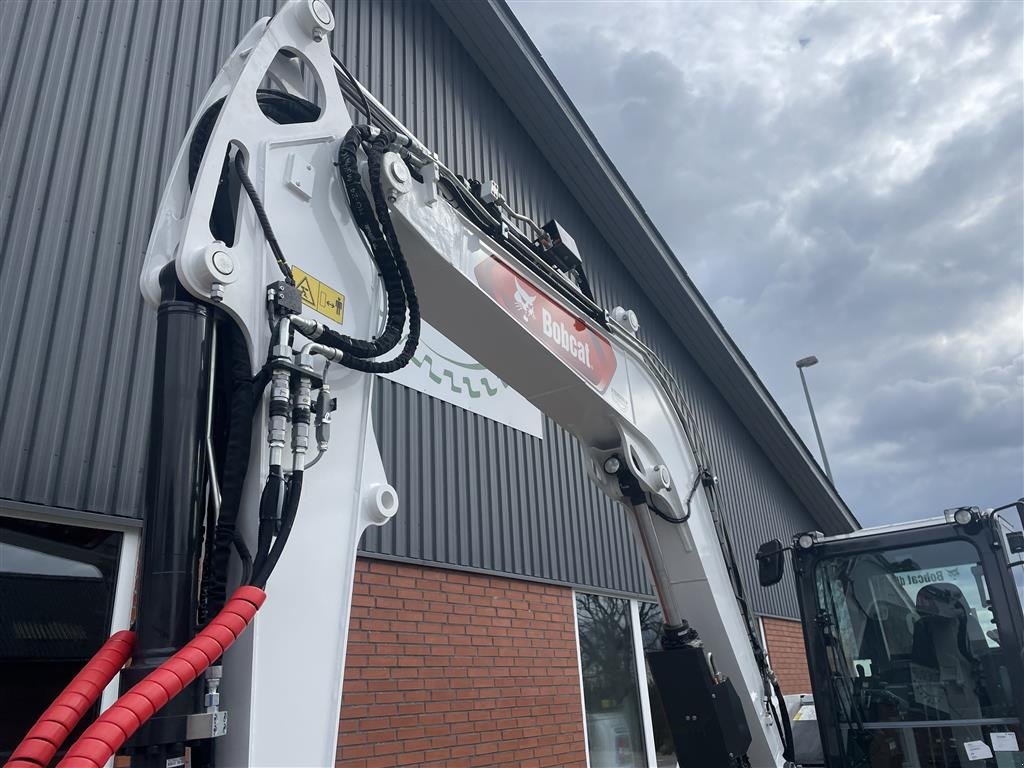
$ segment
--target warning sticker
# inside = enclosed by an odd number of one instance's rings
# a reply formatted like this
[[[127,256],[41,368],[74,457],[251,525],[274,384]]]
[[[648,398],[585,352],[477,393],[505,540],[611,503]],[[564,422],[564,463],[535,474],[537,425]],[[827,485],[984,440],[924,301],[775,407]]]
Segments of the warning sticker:
[[[345,298],[343,294],[293,265],[292,272],[301,295],[303,304],[339,324],[343,322],[345,302]]]

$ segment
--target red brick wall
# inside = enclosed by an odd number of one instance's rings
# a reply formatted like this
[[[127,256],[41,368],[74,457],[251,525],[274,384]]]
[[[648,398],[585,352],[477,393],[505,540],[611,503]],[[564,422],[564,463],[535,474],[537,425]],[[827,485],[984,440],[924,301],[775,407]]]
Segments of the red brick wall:
[[[798,621],[769,618],[762,618],[771,667],[778,678],[784,694],[810,693],[811,691],[802,627]]]
[[[457,768],[479,766],[585,766],[585,746],[574,627],[574,604],[571,589],[495,577],[360,558],[357,564],[339,736],[338,764],[346,766],[441,766]]]

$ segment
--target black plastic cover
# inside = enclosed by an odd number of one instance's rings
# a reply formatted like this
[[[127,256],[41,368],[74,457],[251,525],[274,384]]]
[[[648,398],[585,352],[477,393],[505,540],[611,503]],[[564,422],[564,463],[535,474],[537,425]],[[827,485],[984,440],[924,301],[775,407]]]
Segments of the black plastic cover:
[[[717,680],[712,676],[703,647],[682,647],[669,650],[647,651],[647,657],[672,733],[680,768],[729,768],[738,765],[750,746],[752,739],[740,698],[728,678]]]
[[[756,554],[756,559],[758,571],[758,578],[760,586],[767,587],[778,583],[783,578],[785,565],[784,556],[785,549],[780,540],[776,538],[762,544]]]
[[[267,286],[271,300],[273,312],[276,317],[282,317],[290,315],[300,315],[302,310],[302,303],[301,294],[297,287],[284,281],[279,281]]]
[[[551,261],[554,266],[566,272],[571,272],[582,266],[582,258],[574,240],[557,221],[552,220],[543,225],[544,230],[550,238],[550,247],[544,251],[545,258]]]

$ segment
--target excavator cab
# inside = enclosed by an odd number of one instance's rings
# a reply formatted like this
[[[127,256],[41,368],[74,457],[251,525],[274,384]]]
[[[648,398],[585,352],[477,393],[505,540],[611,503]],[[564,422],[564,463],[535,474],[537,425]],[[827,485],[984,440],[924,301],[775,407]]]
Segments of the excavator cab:
[[[828,537],[814,531],[794,536],[791,551],[823,757],[828,768],[1024,768],[1024,628],[1020,588],[1024,539],[998,512],[958,507],[939,518]],[[776,542],[763,546],[758,562],[762,586],[779,581],[783,548]]]

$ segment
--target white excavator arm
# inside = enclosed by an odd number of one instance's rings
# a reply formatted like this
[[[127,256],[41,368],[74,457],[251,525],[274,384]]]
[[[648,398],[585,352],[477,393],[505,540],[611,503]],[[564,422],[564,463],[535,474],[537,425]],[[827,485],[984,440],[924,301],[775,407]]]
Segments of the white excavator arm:
[[[699,648],[712,673],[732,681],[751,738],[747,754],[752,766],[781,766],[783,746],[768,709],[766,685],[739,606],[709,499],[708,467],[695,458],[691,423],[663,365],[638,339],[626,312],[619,323],[601,311],[564,275],[538,258],[527,264],[508,244],[491,238],[446,199],[458,179],[375,101],[373,114],[387,118],[405,138],[383,157],[382,179],[400,245],[409,266],[424,318],[579,439],[587,454],[592,477],[606,493],[625,504],[648,560],[670,637]],[[142,283],[145,295],[156,298],[159,269],[173,259],[179,280],[196,298],[215,301],[235,318],[250,343],[254,371],[266,358],[273,340],[267,324],[266,289],[278,272],[251,205],[241,201],[236,241],[229,247],[212,237],[209,222],[227,148],[243,151],[282,250],[293,265],[344,295],[344,320],[307,310],[299,323],[315,321],[362,339],[380,330],[383,303],[378,275],[353,216],[336,168],[338,143],[353,126],[325,36],[333,23],[324,3],[293,1],[271,20],[258,23],[231,56],[199,111],[225,98],[191,191],[186,184],[187,141],[161,208]],[[226,739],[232,754],[252,765],[325,764],[333,756],[352,579],[357,544],[366,525],[386,523],[398,504],[386,481],[369,417],[371,376],[333,364],[327,376],[339,407],[333,418],[335,436],[321,463],[306,474],[300,507],[286,552],[268,587],[269,598],[246,644],[228,656],[222,691],[232,719]],[[302,83],[298,69],[315,82],[323,112],[315,122],[278,125],[266,117],[254,96],[262,81]],[[255,508],[269,460],[265,441],[253,455],[248,508]],[[287,663],[299,634],[304,639],[301,663]],[[254,515],[239,522],[255,548]],[[682,690],[698,715],[700,690]],[[217,268],[215,254],[233,265],[229,276]]]
[[[158,211],[141,280],[142,292],[162,316],[190,300],[202,308],[208,323],[202,355],[223,354],[225,334],[241,334],[252,373],[263,377],[240,498],[230,501],[227,459],[218,468],[207,429],[205,479],[218,503],[240,508],[232,544],[256,556],[243,570],[234,557],[227,582],[266,585],[266,605],[224,658],[206,713],[228,712],[228,723],[183,713],[190,736],[216,735],[216,762],[231,766],[330,765],[334,761],[357,544],[367,526],[385,524],[398,510],[397,492],[387,484],[370,419],[373,369],[396,353],[359,357],[335,343],[341,334],[370,343],[395,319],[388,311],[401,303],[404,342],[392,339],[393,349],[414,346],[421,316],[580,440],[594,482],[625,507],[647,558],[665,621],[663,648],[649,658],[671,721],[681,767],[785,766],[784,741],[771,711],[771,676],[749,622],[714,494],[715,481],[684,404],[666,369],[637,336],[636,316],[619,309],[607,314],[590,296],[571,238],[554,224],[526,238],[496,186],[469,184],[452,172],[351,78],[343,78],[326,40],[335,20],[324,0],[291,0],[274,18],[259,21],[238,45],[212,85],[183,144]],[[137,748],[133,764],[171,764],[177,753],[167,737],[144,725],[134,737]],[[165,606],[147,603],[163,577],[144,565],[138,613],[140,643],[148,624],[166,620]],[[376,254],[392,252],[407,263],[409,275],[391,275],[391,289],[385,297]],[[354,132],[344,92],[382,127]],[[327,292],[298,305],[306,274]],[[360,208],[351,180],[354,167],[372,209]],[[148,537],[143,562],[157,563],[156,549],[168,544]],[[172,458],[150,455],[151,472],[161,472]],[[288,514],[285,487],[293,489],[298,506]],[[305,467],[315,446],[322,455],[315,466]],[[156,496],[146,518],[162,513]],[[209,359],[211,401],[216,361]],[[314,94],[315,107],[292,97]]]

